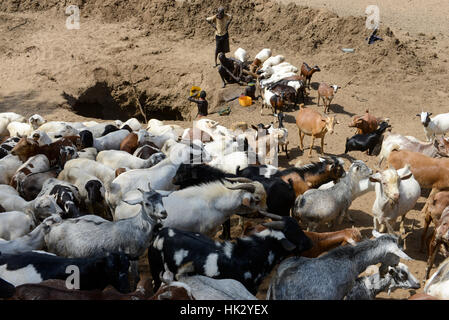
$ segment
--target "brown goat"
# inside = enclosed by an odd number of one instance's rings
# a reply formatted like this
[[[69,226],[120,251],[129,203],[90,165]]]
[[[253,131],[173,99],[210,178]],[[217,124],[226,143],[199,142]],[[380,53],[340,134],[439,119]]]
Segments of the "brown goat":
[[[138,147],[139,145],[138,139],[138,135],[135,133],[134,132],[130,132],[120,144],[120,149],[121,151],[125,151],[131,154],[132,155]]]
[[[442,191],[437,193],[436,193],[433,199],[429,199],[429,204],[427,212],[425,218],[425,223],[423,233],[421,239],[421,251],[423,248],[425,243],[425,239],[427,235],[428,228],[431,222],[437,223],[440,218],[442,213],[447,206],[449,206],[449,191]]]
[[[25,284],[16,287],[14,295],[8,300],[144,300],[148,298],[148,294],[144,288],[138,283],[138,289],[134,292],[126,294],[120,293],[111,287],[107,287],[103,291],[99,290],[79,290],[67,289],[66,285],[64,280],[47,280],[40,283],[32,284]]]
[[[125,168],[117,168],[115,171],[115,177],[117,177],[121,174],[127,172],[127,169]]]
[[[281,112],[283,108],[286,101],[285,100],[285,94],[283,90],[282,92],[281,90],[280,95],[274,94],[270,99],[270,103],[272,110],[272,111],[276,116],[278,108]]]
[[[430,271],[432,267],[437,253],[441,250],[444,256],[447,257],[449,256],[449,207],[446,207],[441,215],[440,219],[437,223],[428,247],[428,257],[426,269],[426,274],[425,279],[429,279]]]
[[[324,113],[328,113],[330,105],[334,97],[337,92],[341,87],[336,85],[329,85],[325,83],[321,83],[318,89],[318,93],[317,106],[319,106],[320,97],[321,98],[322,98],[324,105]]]
[[[315,258],[319,256],[323,253],[328,251],[341,245],[345,245],[348,243],[352,245],[362,240],[361,234],[359,230],[355,228],[349,228],[337,231],[321,233],[305,231],[303,232],[311,239],[313,244],[312,248],[308,250],[301,253],[301,257],[302,256],[310,258]],[[243,233],[246,237],[262,231],[267,228],[262,225],[249,221],[245,223]]]
[[[308,135],[312,137],[311,144],[309,152],[308,157],[311,157],[311,155],[315,139],[320,137],[321,141],[321,154],[324,154],[324,138],[327,133],[332,134],[334,130],[334,125],[339,123],[334,116],[328,117],[324,117],[318,112],[312,109],[304,107],[304,104],[300,104],[300,109],[296,117],[296,124],[299,130],[300,146],[300,150],[303,151],[304,147],[303,143],[304,135]]]
[[[256,58],[249,67],[250,72],[255,74],[259,69],[262,65],[262,64],[261,60],[260,60]]]
[[[375,131],[378,127],[379,123],[386,119],[381,119],[376,117],[369,113],[369,109],[367,109],[364,115],[355,116],[353,117],[351,123],[347,126],[350,127],[354,127],[358,130],[356,130],[355,134],[367,134]]]
[[[29,158],[34,156],[38,154],[45,154],[50,162],[50,166],[56,165],[60,160],[60,153],[61,147],[65,146],[69,146],[73,147],[78,150],[76,143],[79,141],[79,137],[74,137],[65,137],[58,140],[48,145],[39,146],[39,144],[34,140],[25,138],[21,138],[15,147],[11,150],[11,154],[18,156],[21,161],[26,162]]]
[[[150,158],[153,154],[160,152],[159,148],[154,144],[151,142],[145,142],[145,143],[135,155],[137,157],[146,160]]]
[[[304,76],[305,80],[305,86],[306,84],[309,89],[312,76],[315,72],[319,72],[321,71],[319,67],[317,66],[312,67],[314,68],[310,68],[310,66],[306,63],[304,61],[301,67],[301,76]]]
[[[327,232],[321,233],[304,231],[305,234],[311,239],[313,243],[313,247],[310,249],[301,253],[301,256],[312,258],[318,257],[320,255],[324,252],[326,252],[338,246],[343,245],[349,244],[353,245],[357,242],[359,242],[363,239],[359,230],[355,228],[348,228],[333,232]]]
[[[290,168],[276,173],[275,176],[279,177],[288,184],[290,179],[292,182],[296,197],[304,193],[311,188],[317,188],[325,183],[339,179],[345,172],[342,164],[323,162],[309,164],[298,168]]]
[[[418,293],[409,297],[408,300],[441,300],[433,296],[425,294],[426,293]]]
[[[149,300],[196,300],[188,289],[187,290],[188,286],[182,283],[177,282],[173,282],[170,284],[166,284],[160,287],[158,290]]]
[[[417,152],[402,150],[398,151],[394,146],[388,158],[388,163],[397,170],[404,167],[409,163],[411,172],[422,188],[432,188],[431,192],[422,211],[423,216],[427,216],[427,209],[433,198],[437,192],[449,189],[449,159],[445,158],[432,158]]]

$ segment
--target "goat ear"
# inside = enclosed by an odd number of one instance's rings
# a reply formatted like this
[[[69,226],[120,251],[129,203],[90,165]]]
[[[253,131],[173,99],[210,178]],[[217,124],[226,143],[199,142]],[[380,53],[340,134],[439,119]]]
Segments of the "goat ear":
[[[295,248],[296,250],[296,245],[295,245],[291,242],[285,238],[281,240],[281,244],[285,250],[290,252],[294,250]]]
[[[254,130],[258,131],[258,128],[256,126],[252,125],[251,126]]]
[[[420,114],[416,114],[416,116],[420,117],[421,115]]]
[[[408,173],[400,177],[402,181],[403,180],[406,180],[412,177],[413,173],[412,175],[412,172],[408,172]]]
[[[395,247],[393,250],[393,253],[400,258],[404,259],[405,260],[414,260],[410,257],[396,246]]]
[[[374,176],[370,176],[369,179],[370,182],[379,183],[381,182],[379,178],[378,180],[378,178]]]

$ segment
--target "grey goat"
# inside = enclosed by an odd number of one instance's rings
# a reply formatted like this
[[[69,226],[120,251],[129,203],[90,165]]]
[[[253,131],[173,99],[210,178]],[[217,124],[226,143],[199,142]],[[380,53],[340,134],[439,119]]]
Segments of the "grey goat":
[[[420,288],[419,280],[411,273],[406,265],[400,262],[396,267],[388,266],[388,272],[383,276],[378,272],[374,274],[360,277],[356,280],[356,283],[349,293],[346,295],[345,300],[373,300],[380,292],[388,291],[388,294],[398,288],[407,289],[416,289]]]
[[[126,202],[132,205],[141,204],[141,211],[134,217],[113,222],[106,220],[95,215],[86,215],[78,218],[68,219],[52,226],[45,239],[48,250],[56,255],[71,258],[89,257],[104,254],[104,252],[123,252],[131,257],[131,259],[136,259],[144,253],[145,249],[149,246],[153,233],[154,226],[162,219],[166,218],[167,214],[162,204],[162,196],[148,185],[149,191],[147,192],[138,189],[142,194],[142,198]]]
[[[267,299],[274,300],[341,300],[349,293],[354,286],[358,277],[367,267],[382,262],[380,269],[382,274],[390,266],[396,266],[399,262],[399,258],[411,260],[398,246],[398,237],[390,234],[380,234],[373,232],[377,238],[373,240],[366,240],[354,246],[345,246],[336,248],[317,258],[291,257],[282,261],[271,281],[267,294]]]
[[[356,160],[351,165],[348,171],[340,181],[330,188],[325,190],[315,189],[309,190],[297,198],[293,210],[293,216],[299,219],[308,226],[308,230],[314,231],[322,223],[327,223],[331,224],[338,216],[338,223],[341,224],[346,215],[352,223],[352,218],[348,215],[348,210],[354,198],[354,194],[358,191],[358,185],[361,180],[369,177],[372,172],[362,160]]]

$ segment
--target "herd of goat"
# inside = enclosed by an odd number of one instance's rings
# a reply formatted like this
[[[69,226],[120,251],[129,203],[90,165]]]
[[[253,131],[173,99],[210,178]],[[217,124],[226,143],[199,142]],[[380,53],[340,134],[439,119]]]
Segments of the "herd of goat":
[[[386,132],[389,119],[380,119],[369,113],[353,117],[349,126],[356,128],[355,135],[346,140],[345,153],[358,150],[372,155],[375,148],[379,148],[379,166],[385,160],[390,168],[374,173],[362,160],[354,160],[346,172],[343,159],[335,156],[321,156],[320,161],[281,170],[272,163],[280,147],[288,154],[288,131],[283,125],[284,113],[276,110],[290,103],[295,105],[319,67],[310,68],[304,63],[300,76],[296,74],[299,70],[283,61],[283,56],[271,57],[271,50],[263,49],[248,67],[259,75],[258,82],[265,104],[271,104],[279,126],[238,122],[228,129],[212,119],[200,118],[188,129],[153,119],[143,124],[133,117],[127,121],[79,122],[47,121],[37,113],[28,119],[14,112],[0,113],[0,298],[10,299],[139,300],[185,299],[254,300],[262,282],[277,267],[271,278],[266,298],[278,300],[295,299],[374,299],[378,293],[398,289],[419,289],[420,282],[400,259],[410,260],[403,247],[404,217],[414,207],[424,188],[432,190],[422,211],[426,221],[421,244],[428,249],[427,280],[438,252],[448,256],[449,234],[449,143],[443,136],[449,129],[449,113],[432,117],[427,111],[419,114],[428,141]],[[325,135],[333,132],[337,119],[300,104],[296,119],[302,151],[304,135],[311,136],[310,157],[316,137],[320,139],[322,155]],[[353,222],[348,210],[355,198],[372,191],[377,195],[372,207],[373,223],[372,239],[363,239],[357,228],[338,229],[345,218]],[[415,295],[409,299],[448,299],[448,261],[444,261],[428,281],[423,294]],[[323,99],[326,113],[339,86],[321,84],[317,94]],[[152,280],[139,275],[138,260],[147,253]],[[79,273],[79,286],[74,289],[67,286],[68,272],[75,265]],[[240,235],[231,238],[231,218],[234,214],[239,216]],[[433,234],[426,236],[431,221],[435,226]],[[329,232],[317,232],[318,227],[327,225]],[[394,228],[399,218],[401,222],[398,236]],[[254,218],[264,219],[263,224],[254,223]]]

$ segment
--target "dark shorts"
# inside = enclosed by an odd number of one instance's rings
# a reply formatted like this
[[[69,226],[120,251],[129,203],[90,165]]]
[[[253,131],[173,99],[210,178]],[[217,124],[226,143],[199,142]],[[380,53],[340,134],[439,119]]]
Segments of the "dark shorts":
[[[229,41],[229,35],[227,32],[225,35],[221,36],[216,35],[216,48],[217,52],[221,52],[226,53],[230,52]]]

